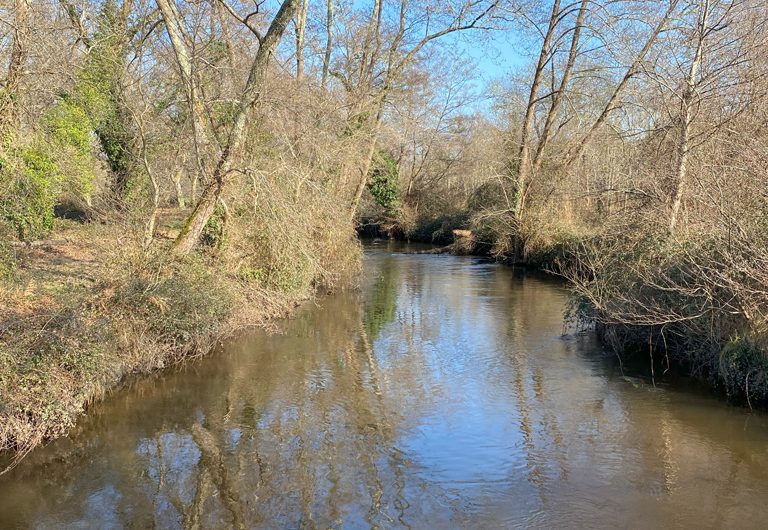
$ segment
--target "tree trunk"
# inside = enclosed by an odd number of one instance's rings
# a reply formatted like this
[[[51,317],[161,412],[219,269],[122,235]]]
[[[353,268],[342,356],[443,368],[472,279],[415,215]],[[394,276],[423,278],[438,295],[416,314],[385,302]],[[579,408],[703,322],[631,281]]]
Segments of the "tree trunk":
[[[383,117],[383,112],[386,101],[386,93],[382,93],[377,103],[376,113],[370,131],[370,138],[366,152],[361,164],[359,178],[350,207],[349,218],[351,222],[354,221],[368,178],[375,154],[378,136],[378,129]]]
[[[148,219],[145,228],[143,247],[146,251],[151,246],[154,236],[156,228],[157,218],[160,200],[160,191],[159,184],[151,172],[150,177],[152,188],[152,208]]]
[[[190,183],[190,190],[189,203],[192,204],[196,203],[199,177],[197,172],[193,172],[189,175]]]
[[[212,180],[204,189],[184,227],[175,241],[172,248],[173,252],[177,255],[185,255],[192,251],[197,245],[208,221],[215,212],[217,202],[223,188],[224,178],[225,175],[220,171],[224,167],[221,165],[217,168]],[[220,163],[225,161],[223,158]]]
[[[178,11],[175,0],[155,0],[160,10],[174,53],[185,88],[187,102],[191,115],[195,153],[195,159],[198,170],[204,182],[209,181],[209,170],[208,161],[212,155],[209,151],[210,139],[204,107],[200,99],[198,81],[195,77],[192,61],[192,55],[190,47],[192,42],[191,37],[184,28],[183,19]]]
[[[14,96],[19,82],[26,59],[27,53],[28,20],[29,8],[28,0],[15,0],[15,16],[12,48],[11,53],[6,84],[12,96]]]
[[[675,180],[675,190],[671,210],[669,229],[670,233],[674,233],[678,220],[679,213],[682,204],[684,191],[686,184],[688,164],[690,149],[691,105],[689,98],[684,98],[682,106],[681,126],[678,153],[678,159]]]
[[[532,171],[532,163],[530,155],[530,146],[535,116],[535,111],[538,101],[538,94],[541,84],[544,70],[548,61],[550,46],[557,23],[560,10],[560,0],[554,0],[552,10],[547,31],[544,36],[530,91],[522,127],[517,160],[517,175],[513,178],[515,182],[512,209],[515,221],[520,222],[524,213],[526,188],[529,184]]]
[[[377,136],[375,130],[372,134],[365,157],[361,165],[359,178],[350,208],[350,221],[354,221],[361,198],[366,186],[370,170],[375,153],[377,142]]]
[[[178,255],[186,255],[196,247],[206,224],[213,214],[227,180],[235,156],[243,141],[248,114],[259,100],[264,89],[268,65],[272,55],[296,10],[296,0],[285,0],[272,21],[266,34],[261,40],[260,45],[250,69],[249,76],[226,142],[213,173],[213,177],[206,185],[196,205],[172,248],[173,252]],[[180,28],[180,18],[175,18],[168,0],[157,0],[168,28],[169,36],[172,32],[170,25]],[[186,47],[182,47],[182,54],[177,51],[177,46],[174,42],[177,59],[180,55],[183,59],[178,61],[182,70],[186,67],[183,63],[189,56]],[[176,31],[176,41],[180,38],[180,31]],[[192,85],[196,85],[195,79],[191,79]],[[204,165],[202,161],[198,161],[199,167]],[[189,101],[191,107],[195,101]]]
[[[296,78],[298,85],[303,81],[304,68],[303,53],[304,41],[308,7],[308,0],[300,0],[297,9],[295,25],[296,25]]]
[[[690,138],[699,72],[702,60],[704,40],[709,16],[709,0],[705,0],[704,4],[701,8],[696,34],[697,41],[693,59],[691,63],[681,99],[680,134],[678,149],[678,158],[675,179],[675,184],[669,224],[669,232],[674,234],[679,220],[679,215],[684,198],[687,181],[688,163],[691,149]]]
[[[172,180],[173,180],[177,205],[181,209],[186,208],[186,201],[184,196],[182,184],[182,180],[183,170],[179,168],[173,172]]]
[[[331,55],[333,42],[333,0],[327,0],[326,27],[326,41],[321,82],[321,86],[325,88],[327,84],[330,68]]]
[[[144,125],[141,119],[137,119],[136,124],[139,132],[141,160],[145,171],[150,180],[152,192],[152,201],[151,210],[145,226],[143,245],[145,251],[149,249],[153,241],[156,227],[158,211],[160,202],[160,187],[147,156],[147,146]]]
[[[552,101],[545,121],[545,125],[540,137],[538,143],[532,166],[533,173],[537,173],[541,167],[543,160],[543,154],[552,134],[552,128],[559,112],[559,108],[563,100],[568,87],[573,70],[578,50],[581,31],[584,21],[587,5],[587,0],[582,0],[579,9],[574,29],[568,57],[562,76],[558,90],[552,94]]]
[[[669,231],[674,232],[677,225],[678,217],[683,201],[683,193],[685,189],[686,179],[688,172],[688,157],[690,153],[690,135],[691,129],[690,116],[690,108],[686,108],[683,112],[682,121],[680,129],[680,144],[678,150],[677,169],[675,177],[675,194],[672,203],[672,213],[669,219]]]
[[[15,0],[15,9],[13,39],[6,81],[2,96],[0,111],[0,118],[2,129],[16,128],[18,119],[17,112],[17,102],[19,86],[27,56],[28,18],[29,8],[28,0]]]

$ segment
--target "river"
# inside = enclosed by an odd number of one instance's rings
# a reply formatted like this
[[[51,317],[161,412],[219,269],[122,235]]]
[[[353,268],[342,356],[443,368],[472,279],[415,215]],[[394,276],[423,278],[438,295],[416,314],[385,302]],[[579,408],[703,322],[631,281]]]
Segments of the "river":
[[[523,273],[477,258],[402,253],[400,245],[381,242],[367,246],[361,290],[330,295],[300,309],[295,318],[279,324],[280,333],[253,332],[207,357],[177,369],[138,380],[93,407],[71,435],[33,452],[15,469],[0,478],[0,528],[428,528],[601,527],[661,528],[756,528],[768,526],[768,418],[679,385],[654,385],[644,379],[626,378],[614,358],[602,352],[593,335],[563,329],[563,312],[568,296],[563,284],[538,274]]]

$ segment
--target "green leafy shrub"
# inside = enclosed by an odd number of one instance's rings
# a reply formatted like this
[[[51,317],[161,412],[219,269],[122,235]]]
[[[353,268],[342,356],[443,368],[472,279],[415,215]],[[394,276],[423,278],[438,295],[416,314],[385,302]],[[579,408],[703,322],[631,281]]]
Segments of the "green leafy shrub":
[[[374,159],[374,165],[369,175],[367,183],[367,188],[377,204],[384,209],[385,215],[392,216],[396,214],[399,206],[399,174],[397,162],[391,155],[384,151],[378,150]]]
[[[238,105],[236,102],[226,101],[221,102],[215,102],[212,106],[213,122],[217,125],[219,129],[230,126],[234,123],[234,119],[238,110]]]
[[[68,99],[62,99],[43,116],[42,124],[50,155],[60,169],[61,181],[67,191],[72,192],[79,198],[89,202],[93,192],[95,179],[94,164],[91,148],[93,126],[86,112],[79,106]]]
[[[0,162],[0,217],[21,240],[45,237],[53,227],[55,206],[58,199],[64,194],[90,204],[90,198],[94,188],[95,174],[95,159],[91,151],[92,129],[90,120],[81,108],[65,98],[46,111],[40,122],[41,130],[28,145],[18,146],[12,138],[5,144],[5,156]]]
[[[5,185],[0,192],[0,216],[11,228],[19,239],[23,240],[45,236],[53,226],[57,184],[60,177],[59,169],[46,152],[33,146],[16,151],[2,162],[1,175]]]
[[[93,41],[93,45],[80,68],[76,71],[75,84],[70,93],[63,97],[62,105],[65,112],[60,112],[58,118],[66,125],[65,129],[73,133],[79,128],[64,144],[72,146],[77,153],[85,157],[90,149],[91,134],[95,135],[114,178],[113,188],[120,196],[129,191],[135,163],[134,149],[135,135],[132,129],[132,119],[125,103],[122,81],[126,66],[127,47],[126,30],[120,9],[114,0],[106,0],[96,18],[96,31]],[[80,133],[87,133],[87,141],[80,141],[86,139]]]
[[[221,204],[218,204],[213,214],[206,223],[201,235],[201,244],[210,248],[219,248],[224,242],[224,237],[225,219],[226,213]]]
[[[50,139],[59,144],[70,146],[80,153],[87,154],[90,150],[90,144],[92,127],[90,120],[84,110],[66,98],[50,109],[42,119],[42,124]]]

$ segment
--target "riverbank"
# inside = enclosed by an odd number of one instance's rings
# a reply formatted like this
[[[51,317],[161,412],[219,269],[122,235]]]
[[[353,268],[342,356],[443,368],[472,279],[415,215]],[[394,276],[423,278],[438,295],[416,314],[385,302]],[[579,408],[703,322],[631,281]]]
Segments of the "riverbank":
[[[489,256],[506,264],[544,270],[560,275],[570,283],[572,295],[566,318],[570,323],[583,328],[593,328],[606,346],[628,363],[646,366],[645,374],[659,382],[670,369],[698,379],[730,402],[752,408],[768,409],[768,251],[752,244],[744,234],[729,234],[727,243],[712,235],[702,236],[671,237],[664,231],[593,230],[569,230],[565,224],[555,222],[528,227],[523,241],[517,245],[509,241],[498,241],[499,234],[488,233],[488,226],[475,227],[452,218],[413,227],[410,231],[394,230],[391,235],[428,243],[433,236],[441,243],[441,252]]]
[[[0,285],[0,408],[0,450],[12,452],[16,461],[39,444],[66,435],[90,404],[121,385],[128,376],[156,371],[208,352],[221,340],[246,327],[268,327],[275,319],[288,316],[296,306],[312,297],[318,289],[331,288],[316,279],[301,282],[282,274],[278,281],[266,282],[263,276],[245,275],[220,256],[200,252],[184,258],[170,258],[166,248],[173,239],[160,233],[156,246],[148,252],[117,226],[98,223],[83,224],[62,220],[48,240],[6,247],[5,275]],[[348,269],[357,271],[355,243],[350,242]]]

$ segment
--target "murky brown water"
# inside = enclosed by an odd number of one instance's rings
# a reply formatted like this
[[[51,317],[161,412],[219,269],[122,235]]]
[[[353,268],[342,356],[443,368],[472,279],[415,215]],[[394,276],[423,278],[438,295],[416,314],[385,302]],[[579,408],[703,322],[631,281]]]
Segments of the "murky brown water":
[[[231,528],[499,528],[522,527],[740,528],[768,526],[768,419],[689,391],[627,381],[589,335],[561,335],[565,293],[560,284],[471,258],[391,253],[384,242],[367,254],[363,292],[336,295],[304,309],[277,335],[258,334],[178,372],[142,380],[94,408],[75,434],[33,453],[16,470],[0,478],[0,528]]]

